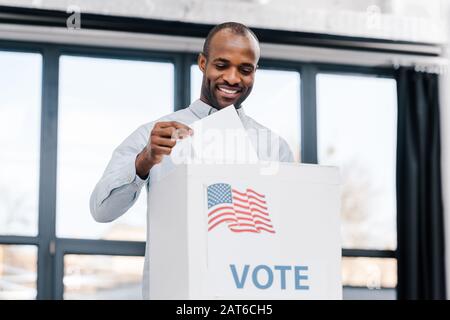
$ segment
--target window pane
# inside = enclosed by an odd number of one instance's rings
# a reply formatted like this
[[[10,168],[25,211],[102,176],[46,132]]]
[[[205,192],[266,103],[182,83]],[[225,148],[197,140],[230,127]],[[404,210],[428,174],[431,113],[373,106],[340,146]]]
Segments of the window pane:
[[[37,247],[29,245],[0,245],[0,300],[11,299],[18,299],[22,300],[35,299],[36,295],[37,265]]]
[[[35,236],[37,232],[39,173],[40,124],[42,60],[40,54],[4,52],[0,52],[0,149],[0,234]]]
[[[245,108],[245,113],[263,125],[269,128],[282,137],[287,141],[294,155],[296,161],[300,160],[300,73],[291,71],[271,70],[258,69],[256,73],[255,82],[252,92],[243,104]],[[202,82],[202,74],[197,65],[191,66],[191,101],[194,101],[200,97],[201,86]]]
[[[85,300],[96,299],[105,299],[109,300],[120,299],[142,299],[142,274],[144,262],[144,257],[139,257],[88,255],[65,255],[64,260],[64,268],[65,272],[63,281],[64,285],[64,299],[81,299]]]
[[[174,71],[173,64],[136,61],[63,56],[60,60],[60,84],[58,153],[57,235],[61,237],[130,240],[145,240],[146,197],[145,186],[138,200],[129,211],[113,223],[105,224],[96,223],[90,215],[89,202],[91,192],[103,173],[114,149],[128,136],[141,125],[154,120],[173,111],[173,95]]]
[[[342,281],[344,286],[363,287],[374,290],[382,288],[395,288],[397,284],[397,263],[395,258],[382,258],[352,257],[343,257],[342,262]]]
[[[343,182],[341,211],[343,244],[343,248],[382,249],[396,250],[396,200],[395,193],[396,139],[396,121],[397,113],[395,80],[371,77],[318,74],[317,79],[317,90],[318,103],[317,107],[318,127],[318,156],[320,165],[339,165]]]

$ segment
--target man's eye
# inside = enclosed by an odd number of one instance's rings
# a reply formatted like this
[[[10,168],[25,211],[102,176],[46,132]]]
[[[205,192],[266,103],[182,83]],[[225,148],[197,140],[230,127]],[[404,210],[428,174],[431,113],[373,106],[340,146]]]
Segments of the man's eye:
[[[247,75],[252,73],[253,71],[253,69],[251,68],[242,68],[241,71],[241,73]]]
[[[216,68],[219,69],[224,69],[226,66],[227,65],[221,64],[216,64]]]

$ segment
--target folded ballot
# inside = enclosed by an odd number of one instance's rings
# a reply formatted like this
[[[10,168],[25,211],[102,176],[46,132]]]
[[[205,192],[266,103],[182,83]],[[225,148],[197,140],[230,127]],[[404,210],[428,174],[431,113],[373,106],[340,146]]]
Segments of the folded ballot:
[[[233,164],[258,163],[258,156],[238,115],[234,106],[231,105],[189,125],[193,130],[193,135],[178,141],[176,145],[172,150],[171,159],[174,164],[184,163],[213,164]]]

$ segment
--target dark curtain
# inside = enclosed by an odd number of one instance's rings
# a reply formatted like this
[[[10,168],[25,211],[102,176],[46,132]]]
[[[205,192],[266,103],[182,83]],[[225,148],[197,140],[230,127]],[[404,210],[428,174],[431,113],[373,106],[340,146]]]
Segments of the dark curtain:
[[[398,239],[397,255],[398,259],[398,285],[397,289],[399,299],[446,299],[445,284],[444,239],[443,212],[441,182],[440,121],[439,110],[438,75],[420,72],[416,72],[411,68],[399,68],[396,74],[398,97],[397,177],[397,217]]]

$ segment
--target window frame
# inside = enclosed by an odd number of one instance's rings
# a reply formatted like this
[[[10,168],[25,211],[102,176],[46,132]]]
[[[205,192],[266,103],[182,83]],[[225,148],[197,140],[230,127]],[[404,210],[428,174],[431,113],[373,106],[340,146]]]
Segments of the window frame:
[[[316,83],[317,76],[319,73],[354,76],[368,76],[391,79],[395,80],[395,71],[393,68],[377,67],[367,67],[330,64],[316,64],[316,65],[312,72],[311,78],[314,82],[314,101],[310,100],[309,103],[312,110],[314,121],[314,125],[317,125],[317,106]],[[342,248],[342,257],[349,257],[353,258],[357,257],[372,258],[392,258],[398,261],[397,250],[358,249]],[[315,144],[311,149],[315,151],[308,156],[314,157],[315,163],[316,165],[318,162],[317,145],[317,126],[314,130],[314,136],[312,140]],[[346,285],[342,288],[366,288],[364,287],[358,287]],[[389,290],[392,288],[385,288],[381,287],[381,290],[385,289]],[[397,269],[397,279],[399,278]],[[397,291],[397,287],[396,285],[395,291]]]

